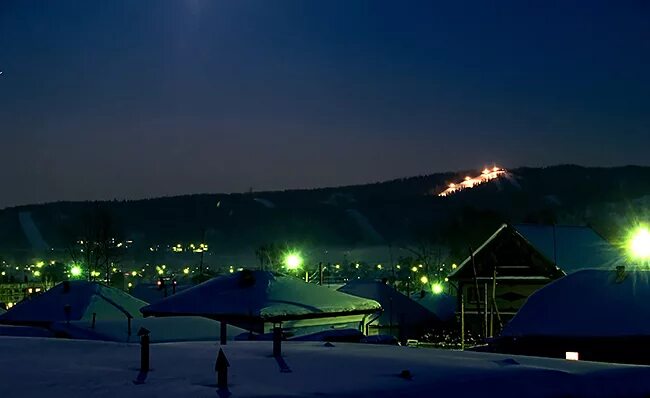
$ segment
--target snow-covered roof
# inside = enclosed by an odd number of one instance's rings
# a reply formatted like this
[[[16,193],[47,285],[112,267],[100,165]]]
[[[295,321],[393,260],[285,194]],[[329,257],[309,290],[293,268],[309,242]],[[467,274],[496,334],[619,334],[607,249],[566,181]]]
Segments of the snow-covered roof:
[[[97,320],[124,319],[128,317],[141,317],[139,309],[148,303],[137,299],[120,290],[106,286],[100,283],[81,281],[70,281],[61,283],[42,294],[28,300],[22,301],[0,316],[0,323],[45,323],[68,320],[65,309],[69,304],[69,320],[91,319],[95,312]]]
[[[369,313],[377,312],[381,307],[377,302],[349,295],[320,286],[306,283],[294,277],[263,271],[243,271],[226,276],[215,278],[140,309],[145,316],[152,315],[164,316],[169,315],[198,315],[216,319],[259,320],[267,322]]]
[[[527,224],[514,225],[515,230],[548,259],[554,263],[565,272],[569,273],[580,269],[601,268],[610,269],[622,262],[621,254],[608,242],[591,228],[586,226],[541,225]]]
[[[432,322],[439,321],[435,314],[417,302],[404,295],[385,283],[369,280],[352,280],[337,291],[377,301],[382,307],[384,311],[377,320],[378,324],[383,326],[388,325],[396,325],[402,322],[412,325],[417,324],[424,324]]]
[[[512,337],[522,336],[601,337],[641,336],[650,336],[650,271],[626,271],[623,278],[613,270],[581,270],[554,281],[531,295],[513,319],[505,327],[501,335]]]

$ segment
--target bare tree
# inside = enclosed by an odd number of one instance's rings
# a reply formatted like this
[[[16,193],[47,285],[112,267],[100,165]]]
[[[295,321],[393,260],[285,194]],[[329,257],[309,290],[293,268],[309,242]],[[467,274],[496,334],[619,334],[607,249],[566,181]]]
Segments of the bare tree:
[[[77,232],[73,234],[74,238],[69,242],[67,250],[70,258],[73,262],[82,266],[86,273],[87,280],[92,281],[99,275],[104,274],[106,283],[110,283],[112,268],[118,264],[121,257],[120,243],[118,239],[112,216],[108,210],[98,206],[81,217],[81,225],[77,227]]]

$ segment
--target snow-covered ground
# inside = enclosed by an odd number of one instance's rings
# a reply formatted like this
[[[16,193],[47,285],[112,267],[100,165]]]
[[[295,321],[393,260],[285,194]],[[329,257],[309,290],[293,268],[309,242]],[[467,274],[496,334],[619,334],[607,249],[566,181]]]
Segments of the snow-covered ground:
[[[234,342],[222,347],[230,363],[230,391],[233,397],[301,397],[305,396],[354,397],[421,397],[442,396],[515,397],[644,397],[650,396],[650,367],[581,362],[481,353],[358,344],[335,344],[332,348],[316,342],[287,342],[283,343],[284,359],[291,372],[281,372],[278,364],[271,354],[272,348],[270,342]],[[0,397],[163,397],[217,397],[214,367],[219,345],[212,342],[195,342],[152,344],[151,349],[151,370],[144,384],[134,384],[139,366],[139,345],[96,341],[14,337],[0,337]],[[405,369],[413,375],[410,380],[398,376]]]

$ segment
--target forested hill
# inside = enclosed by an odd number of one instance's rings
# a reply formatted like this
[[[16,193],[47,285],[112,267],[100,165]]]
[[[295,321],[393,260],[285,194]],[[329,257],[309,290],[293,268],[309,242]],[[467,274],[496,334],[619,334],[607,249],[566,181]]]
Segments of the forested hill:
[[[466,172],[474,176],[481,171],[433,174],[365,185],[330,188],[236,194],[203,194],[129,201],[87,202],[63,202],[8,208],[0,211],[0,255],[9,256],[54,249],[59,250],[70,244],[83,228],[84,216],[98,208],[110,215],[112,228],[120,239],[134,240],[136,249],[145,250],[152,245],[203,241],[229,252],[249,252],[263,244],[278,242],[325,247],[355,247],[385,245],[406,245],[421,241],[435,242],[453,248],[460,242],[474,244],[502,222],[533,222],[573,224],[592,224],[602,235],[615,237],[626,224],[636,219],[649,219],[650,167],[587,168],[578,166],[563,165],[543,168],[522,168],[511,170],[504,177],[445,197],[436,196],[451,182],[461,181]]]

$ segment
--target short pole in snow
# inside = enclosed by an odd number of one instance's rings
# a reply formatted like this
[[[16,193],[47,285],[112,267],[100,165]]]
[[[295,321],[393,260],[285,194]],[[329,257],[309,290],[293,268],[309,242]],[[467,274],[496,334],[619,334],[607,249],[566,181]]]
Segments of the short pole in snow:
[[[140,342],[141,346],[141,364],[140,369],[142,372],[146,372],[150,370],[150,360],[149,362],[150,357],[149,353],[150,337],[150,331],[143,327],[141,327],[137,334],[141,338]]]
[[[220,321],[220,344],[222,345],[226,345],[227,343],[227,323],[224,321]]]
[[[66,323],[69,324],[71,316],[71,305],[69,304],[65,304],[63,309],[66,317]]]
[[[274,325],[273,332],[273,356],[276,357],[281,357],[282,353],[281,345],[282,339],[282,329],[281,325]]]
[[[229,363],[222,349],[220,349],[215,363],[215,370],[217,378],[217,388],[220,390],[226,390],[227,392],[228,386],[228,371]]]

